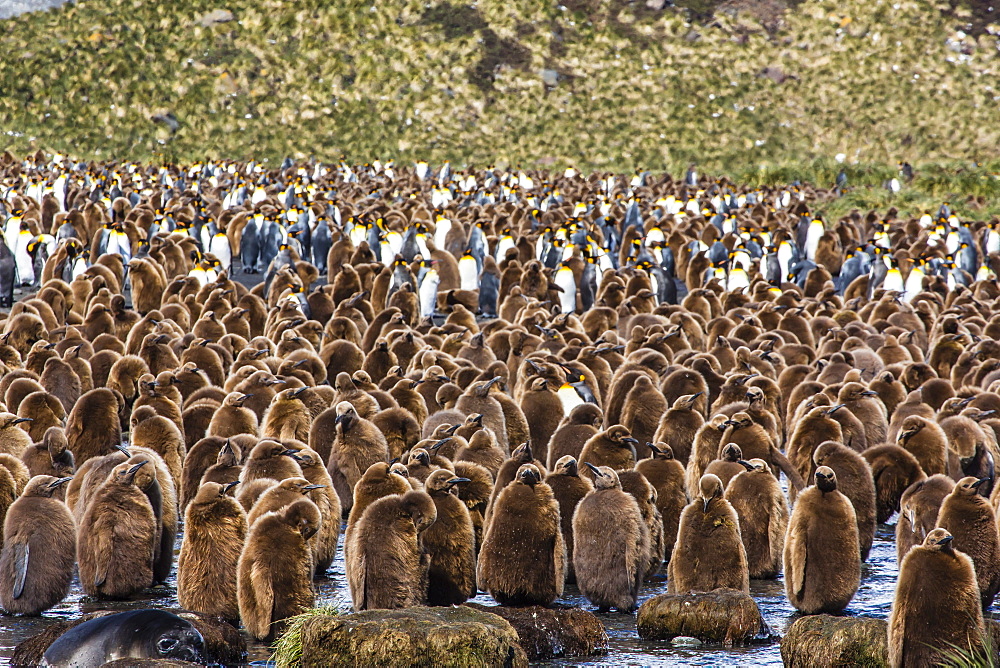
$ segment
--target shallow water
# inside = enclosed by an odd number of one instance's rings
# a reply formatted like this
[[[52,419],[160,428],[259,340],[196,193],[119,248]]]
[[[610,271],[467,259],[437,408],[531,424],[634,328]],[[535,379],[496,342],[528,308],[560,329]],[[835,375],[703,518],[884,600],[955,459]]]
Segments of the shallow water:
[[[600,615],[610,638],[609,654],[587,660],[576,659],[556,660],[545,664],[557,666],[640,665],[711,665],[715,666],[760,665],[782,665],[778,642],[744,648],[724,648],[720,646],[676,646],[668,641],[641,641],[636,632],[635,615],[613,613]],[[54,622],[71,618],[82,613],[108,609],[121,610],[149,607],[177,607],[175,580],[173,574],[167,586],[150,590],[138,599],[125,602],[96,601],[83,595],[79,582],[75,578],[70,594],[63,603],[37,618],[0,617],[0,664],[7,663],[15,645]],[[845,614],[884,617],[889,614],[897,570],[892,525],[880,525],[869,559],[863,567],[861,587]],[[782,580],[772,581],[751,581],[751,590],[774,634],[781,636],[798,615],[785,598]],[[347,609],[350,604],[341,552],[325,578],[316,582],[317,604]],[[666,592],[666,578],[662,574],[644,585],[640,601]],[[265,646],[252,640],[249,644],[249,663],[259,665],[267,661],[271,651]],[[568,586],[562,602],[592,609],[574,586]],[[489,595],[479,595],[474,601],[488,605],[494,604]]]

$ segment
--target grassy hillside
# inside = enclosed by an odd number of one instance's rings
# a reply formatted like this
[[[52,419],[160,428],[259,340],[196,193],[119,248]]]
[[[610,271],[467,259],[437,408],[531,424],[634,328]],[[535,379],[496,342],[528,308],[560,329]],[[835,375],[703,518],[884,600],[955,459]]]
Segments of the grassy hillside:
[[[57,9],[0,22],[0,141],[18,150],[40,147],[86,157],[178,160],[205,157],[335,157],[452,160],[459,164],[575,165],[584,169],[684,169],[689,162],[758,182],[790,175],[830,186],[839,167],[830,157],[841,153],[851,167],[852,184],[879,185],[901,159],[915,164],[934,198],[970,184],[968,193],[988,197],[997,193],[1000,167],[1000,51],[988,13],[924,0],[805,0],[789,8],[780,0],[681,0],[681,8],[654,10],[643,0],[564,0],[564,4],[534,0],[399,0],[392,2],[348,0],[86,0]],[[930,166],[930,162],[964,171],[959,179]],[[230,14],[215,24],[205,16],[214,10]]]

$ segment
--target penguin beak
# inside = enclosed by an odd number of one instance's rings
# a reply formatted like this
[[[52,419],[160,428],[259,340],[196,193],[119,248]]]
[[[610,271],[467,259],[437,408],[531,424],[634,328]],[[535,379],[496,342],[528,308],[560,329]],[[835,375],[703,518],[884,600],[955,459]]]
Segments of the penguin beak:
[[[301,459],[298,455],[298,450],[286,449],[281,454],[285,456],[291,457],[297,461],[301,461]]]
[[[906,510],[907,517],[910,524],[912,533],[917,533],[917,527],[915,523],[915,513],[912,508]]]
[[[587,466],[594,475],[597,476],[603,477],[604,475],[599,469],[598,467],[589,462],[584,462],[585,466]]]
[[[449,427],[445,432],[446,433],[450,434],[454,434],[461,425],[457,424]]]
[[[650,449],[653,454],[657,454],[661,452],[661,450],[655,445],[653,443],[647,442],[646,445]]]
[[[953,541],[954,537],[954,536],[949,535],[944,537],[938,541],[937,542],[938,545],[946,545]]]
[[[750,471],[754,470],[754,466],[750,463],[748,461],[742,460],[738,460],[737,464],[738,463],[742,466],[748,471]]]
[[[291,392],[291,396],[298,398],[303,392],[307,390],[309,388],[304,386],[304,387],[298,389]]]
[[[992,478],[986,477],[978,479],[975,483],[974,483],[970,486],[973,488],[977,488],[984,483],[990,480]]]
[[[128,449],[124,446],[120,444],[119,444],[115,446],[116,449],[127,457],[131,457],[131,454]]]
[[[323,489],[327,486],[325,485],[320,485],[310,484],[312,485],[307,485],[302,488],[304,490],[309,491],[317,489]]]
[[[472,421],[477,424],[477,425],[482,426],[484,417],[482,414],[476,414],[476,415],[472,417]]]
[[[33,422],[33,418],[20,417],[13,420],[12,424],[16,425],[17,424],[28,422]]]
[[[127,472],[127,479],[131,482],[134,478],[137,472],[144,466],[150,462],[148,460],[144,460],[130,468]]]
[[[707,513],[708,507],[712,499],[710,498],[704,498],[703,501],[703,513]]]
[[[838,410],[845,407],[845,404],[839,404],[834,406],[833,406],[824,413],[827,415],[831,415],[837,411]]]
[[[225,495],[229,493],[229,491],[239,484],[239,480],[225,484],[222,488],[221,495]]]
[[[628,443],[633,445],[633,446],[638,444],[639,442],[638,440],[632,437],[629,437],[621,439],[622,443]]]
[[[59,487],[64,484],[65,484],[73,479],[72,477],[64,477],[53,481],[53,482],[48,485],[48,489],[55,489]]]
[[[469,478],[456,477],[448,480],[446,484],[450,487],[460,483],[464,483],[471,482]]]
[[[861,396],[878,396],[878,393],[874,391],[870,390],[866,390],[861,392]]]
[[[443,445],[451,441],[452,440],[451,436],[438,441],[432,445],[431,444],[430,450],[437,450]]]

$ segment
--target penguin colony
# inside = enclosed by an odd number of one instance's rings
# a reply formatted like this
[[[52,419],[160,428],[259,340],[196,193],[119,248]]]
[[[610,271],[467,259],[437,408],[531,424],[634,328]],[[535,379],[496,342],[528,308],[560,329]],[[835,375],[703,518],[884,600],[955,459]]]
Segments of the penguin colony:
[[[663,571],[676,594],[726,587],[749,592],[749,579],[784,577],[788,599],[804,613],[842,611],[858,589],[876,526],[898,513],[899,584],[889,633],[894,666],[919,662],[943,649],[914,643],[929,622],[952,642],[971,645],[1000,584],[994,472],[1000,429],[999,223],[964,220],[948,206],[916,218],[870,212],[824,222],[810,212],[837,193],[800,186],[756,190],[698,177],[592,175],[396,166],[207,162],[184,166],[78,163],[40,153],[23,160],[0,156],[0,298],[7,309],[0,338],[0,606],[9,613],[38,614],[65,597],[76,565],[84,592],[96,598],[127,598],[177,572],[179,604],[242,624],[255,638],[273,639],[285,620],[314,604],[312,581],[326,572],[342,539],[351,600],[357,609],[459,604],[483,590],[502,604],[552,604],[571,582],[600,610],[634,611],[646,580]]]

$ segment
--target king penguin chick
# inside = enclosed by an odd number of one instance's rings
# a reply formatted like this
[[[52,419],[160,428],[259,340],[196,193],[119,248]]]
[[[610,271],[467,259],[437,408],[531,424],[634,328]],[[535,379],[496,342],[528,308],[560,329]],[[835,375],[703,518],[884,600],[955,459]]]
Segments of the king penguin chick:
[[[353,406],[347,402],[341,402],[336,405],[335,438],[331,447],[328,465],[331,478],[344,510],[349,511],[353,503],[353,489],[363,474],[373,463],[388,461],[388,444],[383,434],[368,420],[361,418]],[[310,448],[315,449],[310,438]]]
[[[650,546],[649,533],[636,500],[622,489],[617,473],[608,467],[597,467],[585,462],[594,474],[594,488],[579,504],[574,512],[572,522],[575,545],[574,568],[581,593],[602,612],[608,612],[612,607],[621,612],[632,613],[637,606],[638,595],[646,568]]]
[[[281,629],[283,620],[306,611],[315,602],[311,582],[311,556],[307,541],[318,531],[321,521],[320,513],[315,504],[304,498],[263,516],[251,527],[238,563],[237,588],[239,613],[246,629],[255,639],[262,640],[273,638]]]
[[[458,477],[447,469],[439,469],[430,474],[425,483],[425,489],[433,501],[436,509],[436,520],[421,535],[422,549],[430,558],[428,577],[427,604],[433,606],[460,605],[476,594],[476,566],[474,529],[468,508],[458,497],[456,485],[472,482],[466,478]]]
[[[910,549],[923,543],[927,536],[937,525],[937,518],[944,499],[954,490],[955,482],[947,476],[938,474],[915,483],[906,489],[900,501],[900,511],[895,532],[897,563],[901,564],[903,559]]]
[[[661,442],[657,445],[646,443],[651,450],[651,457],[638,461],[634,469],[643,475],[656,491],[656,506],[661,516],[663,525],[664,561],[669,561],[676,540],[678,527],[681,514],[688,503],[684,479],[685,475],[684,467],[674,457],[669,445]]]
[[[901,563],[889,621],[888,638],[890,668],[939,665],[946,655],[956,650],[979,650],[985,631],[975,570],[972,560],[953,545],[953,537],[946,528],[936,528],[929,533],[921,545],[910,550]]]
[[[88,595],[103,598],[125,598],[153,584],[152,564],[157,536],[157,520],[147,496],[136,484],[136,475],[148,462],[131,465],[124,463],[115,467],[107,480],[94,494],[80,522],[78,533],[78,547],[79,573],[81,584]]]
[[[397,609],[424,604],[427,592],[428,556],[421,551],[419,540],[421,533],[435,522],[437,514],[433,500],[424,491],[409,491],[404,494],[384,497],[370,504],[349,535],[350,546],[347,551],[346,572],[353,605],[356,611],[375,609]]]
[[[177,566],[177,594],[179,604],[185,609],[235,622],[239,620],[239,613],[236,580],[239,558],[243,548],[248,527],[245,512],[238,502],[226,493],[236,482],[224,486],[215,482],[206,482],[200,488],[185,512],[185,530]]]
[[[547,457],[547,466],[551,470],[562,457],[569,455],[575,458],[580,455],[583,444],[598,432],[603,423],[603,413],[597,405],[590,403],[583,403],[573,408],[564,418],[550,439]]]
[[[605,430],[597,433],[586,442],[581,452],[580,461],[586,461],[596,466],[606,466],[616,471],[633,469],[637,460],[635,446],[638,442],[623,425],[615,425]],[[589,470],[580,472],[589,477],[593,476]]]
[[[722,587],[749,593],[749,577],[746,553],[742,543],[738,518],[731,504],[725,498],[721,482],[718,477],[710,474],[702,476],[699,485],[699,495],[684,510],[681,516],[676,543],[670,559],[668,593],[685,594],[693,592],[706,592]]]
[[[256,414],[251,410],[243,406],[244,402],[251,396],[238,392],[232,392],[227,394],[222,404],[215,412],[208,427],[206,435],[224,438],[229,438],[238,434],[245,434],[258,435],[258,422]]]
[[[567,552],[567,583],[576,583],[575,568],[573,563],[574,545],[574,536],[572,524],[574,513],[578,503],[594,488],[591,482],[586,478],[579,475],[577,459],[569,455],[565,455],[556,462],[552,472],[546,476],[545,483],[549,485],[559,505],[561,529]]]
[[[861,565],[857,523],[854,510],[849,499],[837,490],[837,476],[831,468],[822,465],[815,472],[816,484],[805,489],[799,495],[791,516],[786,534],[783,559],[785,570],[785,589],[789,600],[796,609],[805,614],[839,613],[851,602],[860,584]]]
[[[565,580],[566,552],[560,525],[559,506],[550,487],[542,481],[540,470],[533,464],[523,464],[517,472],[516,479],[504,488],[496,499],[485,535],[477,566],[477,578],[480,590],[486,591],[502,605],[549,605],[562,594]]]
[[[473,434],[466,445],[458,449],[455,454],[454,461],[458,462],[465,461],[480,465],[487,469],[495,479],[507,457],[497,445],[491,429],[483,428]]]
[[[988,500],[978,493],[978,487],[989,479],[966,477],[957,482],[952,492],[944,500],[938,513],[937,526],[949,530],[954,539],[953,548],[967,554],[973,561],[979,586],[982,609],[988,610],[1000,588],[1000,540],[994,511]]]
[[[867,560],[874,538],[876,526],[876,493],[874,479],[869,465],[859,453],[837,442],[828,441],[820,445],[814,453],[814,461],[817,466],[827,466],[835,472],[837,481],[837,488],[850,500],[855,512],[858,528],[860,553],[862,561]]]
[[[8,509],[4,524],[3,547],[0,557],[0,608],[10,614],[37,615],[62,601],[69,591],[76,559],[76,543],[75,526],[71,513],[63,501],[53,497],[55,491],[70,480],[43,475],[32,478],[21,495]]]
[[[770,471],[767,463],[760,459],[754,459],[741,463],[745,470],[730,481],[725,493],[737,514],[741,530],[741,537],[747,556],[749,575],[751,579],[776,579],[781,569],[784,540],[789,517],[788,503],[778,481]]]

